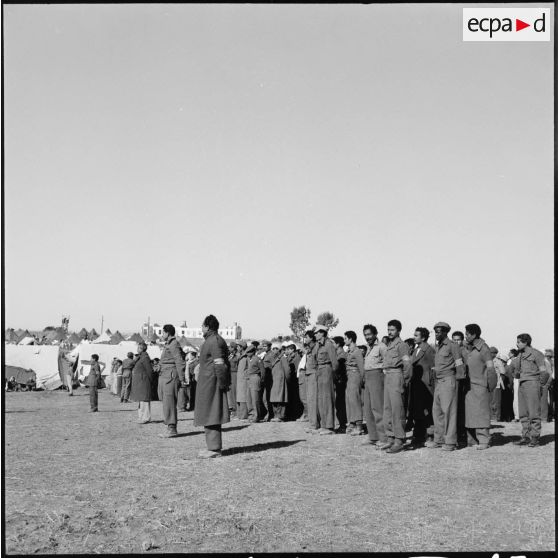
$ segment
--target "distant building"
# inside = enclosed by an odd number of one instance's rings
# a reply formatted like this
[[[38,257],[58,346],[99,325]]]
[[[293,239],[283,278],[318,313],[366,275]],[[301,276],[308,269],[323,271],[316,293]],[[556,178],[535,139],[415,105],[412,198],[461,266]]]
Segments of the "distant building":
[[[187,338],[198,339],[203,339],[202,328],[192,328],[187,326],[186,322],[182,322],[180,326],[175,325],[176,334],[177,338],[183,336]],[[239,340],[242,336],[242,329],[235,321],[234,326],[228,326],[219,329],[218,333],[226,340]],[[155,332],[159,337],[162,335],[163,327],[157,323],[151,324],[144,323],[142,326],[141,331],[142,336],[149,337]]]

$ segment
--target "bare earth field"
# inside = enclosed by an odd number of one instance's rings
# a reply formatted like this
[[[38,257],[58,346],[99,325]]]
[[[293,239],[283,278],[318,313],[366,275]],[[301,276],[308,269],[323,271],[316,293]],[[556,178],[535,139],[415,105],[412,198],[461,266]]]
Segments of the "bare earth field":
[[[356,551],[373,552],[516,551],[555,550],[554,423],[544,423],[541,448],[515,447],[511,442],[519,438],[520,424],[497,423],[492,430],[494,447],[482,452],[469,449],[446,453],[439,450],[423,449],[391,455],[360,445],[363,438],[340,435],[320,437],[304,433],[304,423],[268,423],[249,425],[236,421],[224,426],[224,458],[198,461],[196,454],[205,447],[203,430],[192,426],[193,413],[179,413],[179,438],[161,439],[156,436],[163,428],[160,402],[152,403],[153,424],[137,425],[136,403],[122,404],[105,390],[99,392],[99,413],[89,413],[88,391],[82,388],[71,398],[64,392],[5,393],[5,541],[8,554],[54,553],[140,553],[145,540],[154,552],[327,552]]]

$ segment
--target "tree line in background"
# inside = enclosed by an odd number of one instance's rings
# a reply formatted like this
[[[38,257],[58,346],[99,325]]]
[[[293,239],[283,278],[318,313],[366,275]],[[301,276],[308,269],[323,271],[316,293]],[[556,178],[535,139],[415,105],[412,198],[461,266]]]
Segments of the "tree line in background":
[[[304,336],[304,333],[310,328],[311,318],[311,310],[305,306],[294,307],[290,314],[290,322],[289,327],[294,335],[279,336],[272,338],[271,342],[275,341],[279,342],[287,340],[297,340],[301,342]],[[324,325],[328,328],[328,331],[335,328],[339,324],[339,320],[331,311],[324,311],[318,315],[316,323]]]

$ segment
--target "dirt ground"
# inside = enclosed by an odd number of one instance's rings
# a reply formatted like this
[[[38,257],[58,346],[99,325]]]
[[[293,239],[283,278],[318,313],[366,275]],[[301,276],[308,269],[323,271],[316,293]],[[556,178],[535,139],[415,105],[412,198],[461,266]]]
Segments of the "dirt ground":
[[[123,404],[105,390],[99,391],[99,413],[88,413],[88,391],[82,388],[71,398],[64,392],[5,393],[5,540],[7,553],[141,553],[145,542],[151,552],[359,552],[530,551],[555,549],[554,423],[544,423],[541,448],[514,447],[511,442],[519,438],[520,424],[496,423],[493,429],[493,447],[481,453],[470,448],[449,453],[424,448],[391,455],[360,445],[363,438],[340,435],[321,437],[304,433],[304,423],[268,423],[249,425],[234,421],[224,427],[224,458],[198,461],[196,454],[205,447],[202,429],[192,427],[193,413],[179,413],[179,438],[161,439],[156,436],[163,428],[161,402],[152,403],[153,423],[137,425],[136,403]]]

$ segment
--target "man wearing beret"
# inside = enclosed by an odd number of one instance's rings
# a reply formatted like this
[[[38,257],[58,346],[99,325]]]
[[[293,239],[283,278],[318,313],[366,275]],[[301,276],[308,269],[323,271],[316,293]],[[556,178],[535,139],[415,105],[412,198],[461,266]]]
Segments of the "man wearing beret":
[[[322,324],[317,324],[315,330],[317,342],[314,348],[317,364],[317,374],[316,372],[317,389],[318,413],[321,427],[319,433],[321,435],[329,435],[334,433],[335,418],[334,411],[335,399],[333,377],[338,368],[338,360],[335,346],[331,340],[327,337],[328,327]]]
[[[194,426],[204,426],[207,449],[200,452],[199,458],[213,458],[221,456],[222,444],[222,424],[229,422],[230,418],[227,396],[231,381],[228,357],[228,348],[224,339],[218,334],[219,322],[214,315],[207,315],[202,324],[202,330],[204,341],[200,351],[200,366],[196,394],[194,417]]]
[[[447,336],[451,328],[446,322],[437,322],[434,327],[436,342],[434,365],[433,370],[436,375],[433,406],[434,434],[434,440],[425,444],[430,448],[441,448],[446,451],[452,451],[456,449],[457,439],[456,423],[457,419],[457,380],[465,379],[465,368],[462,351],[453,341],[449,340]]]
[[[465,326],[466,349],[466,364],[468,372],[470,387],[465,396],[465,425],[467,429],[468,446],[480,450],[488,449],[490,442],[490,411],[491,393],[497,385],[497,377],[494,367],[492,355],[488,346],[481,337],[481,328],[476,324],[469,324]]]
[[[541,410],[540,399],[542,387],[549,379],[544,360],[544,355],[539,351],[531,347],[532,339],[530,335],[522,332],[517,338],[518,356],[513,359],[511,365],[515,378],[519,378],[519,417],[522,428],[521,440],[513,443],[517,445],[527,445],[531,447],[538,447],[541,429]]]
[[[384,411],[383,418],[387,440],[380,448],[388,453],[397,453],[402,451],[406,436],[405,429],[405,411],[403,397],[405,386],[409,383],[411,376],[411,361],[409,355],[409,347],[400,337],[402,326],[401,321],[393,319],[388,322],[388,335],[389,339],[383,359],[383,368],[385,376],[384,393]]]

